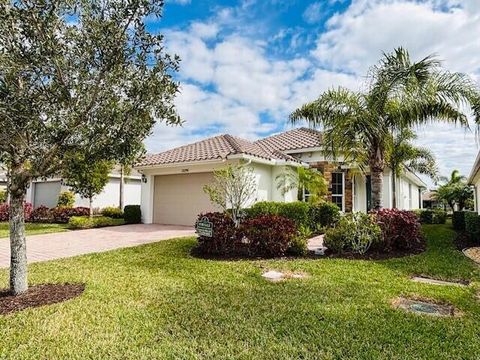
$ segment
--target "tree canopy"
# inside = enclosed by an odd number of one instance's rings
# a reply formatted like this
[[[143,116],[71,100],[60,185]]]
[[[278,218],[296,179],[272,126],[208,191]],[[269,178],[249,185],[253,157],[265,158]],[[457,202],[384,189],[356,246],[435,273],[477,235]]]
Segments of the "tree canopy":
[[[389,135],[398,131],[434,121],[440,121],[458,124],[468,128],[468,112],[464,112],[463,108],[469,108],[476,122],[480,124],[480,91],[475,83],[465,74],[449,72],[441,67],[441,62],[431,55],[416,62],[412,61],[407,50],[398,47],[391,53],[385,53],[379,63],[371,68],[367,76],[367,92],[357,92],[342,88],[328,90],[320,95],[318,99],[304,105],[294,111],[289,118],[294,123],[305,119],[314,127],[323,126],[323,135],[324,151],[327,158],[353,163],[359,166],[362,171],[370,172],[372,180],[372,203],[375,208],[383,207],[383,174],[386,164]]]
[[[156,121],[164,121],[169,124],[180,124],[173,102],[179,86],[171,77],[178,68],[179,58],[165,53],[162,34],[150,32],[145,20],[162,16],[163,1],[135,0],[118,1],[114,0],[91,1],[79,0],[0,0],[0,145],[0,159],[9,168],[10,180],[11,230],[12,257],[11,270],[11,291],[16,294],[27,290],[24,221],[21,208],[27,187],[31,179],[47,177],[60,172],[63,166],[65,153],[80,151],[105,160],[119,162],[130,157],[141,149],[144,138],[150,134]]]

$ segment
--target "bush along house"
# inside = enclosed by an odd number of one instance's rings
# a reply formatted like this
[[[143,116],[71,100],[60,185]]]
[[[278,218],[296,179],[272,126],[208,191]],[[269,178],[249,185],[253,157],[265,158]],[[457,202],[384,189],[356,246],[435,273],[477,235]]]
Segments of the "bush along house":
[[[322,151],[322,133],[316,130],[302,127],[267,137],[253,142],[227,134],[213,137],[156,154],[149,154],[136,165],[135,169],[142,174],[142,185],[141,204],[144,223],[153,223],[183,225],[193,225],[199,213],[216,210],[203,190],[203,186],[213,181],[213,171],[231,164],[242,162],[252,167],[257,186],[257,193],[251,204],[260,201],[276,201],[289,202],[297,200],[297,188],[284,192],[278,189],[278,176],[286,171],[286,167],[294,167],[303,166],[317,169],[321,172],[328,183],[328,192],[327,199],[338,205],[343,212],[361,211],[366,212],[371,209],[371,188],[369,175],[361,173],[358,169],[341,161],[333,161],[325,158]],[[422,192],[427,186],[416,174],[407,171],[395,179],[397,192],[397,208],[408,210],[421,208]],[[384,208],[392,207],[392,178],[390,169],[384,172]]]

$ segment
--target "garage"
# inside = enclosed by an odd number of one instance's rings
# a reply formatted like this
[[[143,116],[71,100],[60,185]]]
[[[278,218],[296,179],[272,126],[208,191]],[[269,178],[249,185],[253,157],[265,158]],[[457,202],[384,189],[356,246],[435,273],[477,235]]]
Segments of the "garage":
[[[154,223],[163,224],[180,225],[193,226],[197,218],[198,214],[202,212],[215,211],[214,207],[211,203],[209,197],[203,192],[203,186],[213,181],[213,174],[210,172],[206,173],[194,173],[184,174],[155,176],[154,185],[154,190],[153,219]]]
[[[51,181],[49,182],[42,182],[34,183],[34,202],[33,204],[35,208],[43,205],[50,208],[57,206],[58,198],[61,191],[61,181]]]

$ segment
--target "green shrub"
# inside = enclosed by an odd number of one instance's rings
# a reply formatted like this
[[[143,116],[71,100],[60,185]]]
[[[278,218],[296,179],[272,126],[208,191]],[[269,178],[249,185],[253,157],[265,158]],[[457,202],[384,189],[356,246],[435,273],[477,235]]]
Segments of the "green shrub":
[[[7,199],[7,192],[4,190],[0,190],[0,203],[5,203]]]
[[[304,256],[307,254],[308,250],[307,246],[308,242],[308,238],[305,237],[301,235],[297,235],[291,240],[288,250],[287,248],[287,253],[294,256]]]
[[[245,209],[245,210],[247,217],[252,218],[263,215],[278,215],[279,210],[279,206],[284,203],[279,202],[265,201],[261,201],[263,202],[258,202],[248,209]]]
[[[123,219],[115,219],[108,217],[103,217],[103,216],[91,218],[87,216],[74,216],[69,219],[68,226],[71,229],[85,229],[119,225],[125,224]]]
[[[434,213],[432,210],[426,209],[428,210],[416,210],[414,211],[417,216],[418,216],[419,220],[422,224],[433,224],[434,218]]]
[[[458,231],[465,231],[465,218],[467,213],[471,213],[475,214],[475,212],[463,211],[455,211],[452,216],[452,224],[454,229]]]
[[[480,241],[480,217],[477,213],[473,212],[465,212],[465,229],[473,241]]]
[[[311,226],[313,229],[317,229],[320,227],[331,227],[339,221],[340,217],[340,210],[336,204],[329,202],[322,202],[322,203],[311,206],[309,210],[309,217],[311,222]]]
[[[381,227],[375,223],[375,216],[373,215],[361,213],[350,213],[340,218],[340,219],[335,228],[329,229],[326,233],[324,243],[327,248],[335,252],[342,252],[349,251],[360,254],[365,254],[369,249],[372,244],[378,243],[381,239]]]
[[[103,209],[102,208],[101,213],[102,215],[107,217],[119,219],[119,218],[123,218],[123,214],[122,210],[116,207],[107,207]]]
[[[73,208],[75,201],[75,194],[72,192],[68,191],[64,191],[59,194],[57,205],[59,207]]]
[[[123,216],[126,224],[136,224],[141,223],[141,210],[140,205],[126,205],[124,209],[124,214]]]
[[[310,227],[309,214],[310,205],[306,202],[296,201],[297,202],[280,203],[278,210],[278,215],[289,219],[293,221],[298,228],[303,226],[304,227]]]
[[[246,210],[247,218],[255,218],[259,216],[268,215],[277,215],[288,218],[294,222],[297,227],[304,226],[310,226],[309,214],[309,210],[311,205],[305,202],[298,201],[294,202],[285,203],[281,202],[269,202],[263,201],[255,204],[250,208]]]
[[[437,209],[433,211],[433,223],[436,224],[445,224],[447,219],[447,212],[443,210],[439,209]]]

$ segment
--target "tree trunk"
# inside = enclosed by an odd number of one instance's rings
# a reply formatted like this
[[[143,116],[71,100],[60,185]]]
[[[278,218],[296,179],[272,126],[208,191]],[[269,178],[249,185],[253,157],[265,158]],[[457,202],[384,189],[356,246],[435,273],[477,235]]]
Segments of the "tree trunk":
[[[93,198],[91,195],[89,198],[89,217],[92,218],[93,218]]]
[[[25,220],[23,204],[24,204],[25,190],[16,189],[15,191],[10,192],[9,213],[10,241],[11,254],[10,271],[10,290],[13,295],[18,295],[23,293],[28,290],[26,242],[25,235]]]
[[[119,198],[119,207],[123,212],[124,206],[124,180],[125,182],[124,175],[124,169],[123,164],[120,169],[120,184],[119,193],[120,191]]]
[[[373,209],[378,210],[383,208],[383,171],[379,171],[377,170],[375,171],[371,171],[372,204],[373,208]]]
[[[392,169],[392,206],[393,208],[397,208],[396,193],[396,175],[395,170]]]
[[[370,156],[369,163],[371,179],[371,187],[372,209],[378,210],[383,208],[383,174],[385,166],[384,154],[381,147],[375,147]]]

